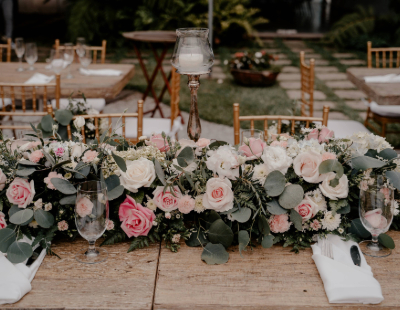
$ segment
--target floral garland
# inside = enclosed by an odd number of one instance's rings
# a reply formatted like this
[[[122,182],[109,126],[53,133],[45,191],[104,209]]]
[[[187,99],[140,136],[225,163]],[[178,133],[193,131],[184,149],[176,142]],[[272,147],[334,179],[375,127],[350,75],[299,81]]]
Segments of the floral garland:
[[[385,139],[371,134],[359,133],[347,139],[334,139],[332,131],[323,127],[303,129],[300,135],[291,137],[286,134],[272,136],[268,143],[252,137],[236,148],[220,141],[212,141],[203,138],[196,142],[184,139],[174,141],[162,134],[154,135],[150,138],[142,137],[137,145],[130,145],[114,133],[109,136],[102,135],[100,142],[84,144],[78,132],[73,141],[63,141],[59,135],[46,141],[40,138],[18,147],[13,147],[14,140],[4,140],[0,145],[0,248],[14,264],[31,257],[34,246],[39,245],[50,253],[52,238],[64,236],[75,238],[78,234],[74,224],[74,211],[83,214],[90,211],[84,203],[75,205],[76,188],[80,182],[88,180],[103,180],[107,186],[110,212],[103,244],[109,244],[132,239],[128,252],[161,240],[173,251],[178,250],[183,239],[188,246],[203,246],[202,259],[209,264],[226,263],[230,257],[225,248],[237,244],[240,252],[259,244],[266,249],[279,242],[296,252],[310,246],[317,236],[335,234],[347,239],[358,240],[368,234],[358,218],[358,205],[359,189],[379,175],[387,176],[386,186],[400,188],[400,163],[395,152]],[[398,217],[398,205],[395,201],[392,212]],[[382,240],[390,246],[390,236]],[[78,131],[84,124],[75,122]]]

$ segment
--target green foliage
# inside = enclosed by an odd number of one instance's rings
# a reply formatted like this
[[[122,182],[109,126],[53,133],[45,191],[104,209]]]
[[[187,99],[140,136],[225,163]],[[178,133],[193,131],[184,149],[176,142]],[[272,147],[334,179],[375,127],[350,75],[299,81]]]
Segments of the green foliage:
[[[271,171],[273,172],[269,173],[264,184],[264,187],[268,195],[272,197],[278,196],[284,191],[286,182],[285,176],[279,171]]]
[[[125,241],[127,237],[124,231],[120,230],[118,230],[109,235],[107,235],[106,239],[102,242],[100,246],[107,245],[112,245],[116,243]]]
[[[221,244],[227,248],[228,247],[232,244],[233,239],[234,235],[231,228],[227,225],[224,223],[222,219],[219,219],[214,222],[211,225],[208,233],[208,237],[210,241],[214,244]]]
[[[279,197],[279,203],[283,208],[288,209],[292,209],[296,207],[302,200],[304,195],[304,191],[302,187],[300,185],[296,184],[292,184],[287,186],[286,186],[283,192]]]
[[[141,236],[134,238],[130,245],[129,250],[128,248],[128,253],[134,250],[139,249],[146,247],[147,247],[151,244],[149,243],[154,243],[160,241],[160,237],[159,236],[155,231],[151,231],[148,235],[149,236]]]
[[[251,215],[251,209],[246,207],[244,207],[232,213],[231,214],[232,218],[240,223],[244,223],[248,221],[250,219]]]
[[[383,233],[379,235],[378,239],[379,243],[386,247],[390,249],[394,249],[395,248],[395,244],[392,238],[386,234]]]
[[[225,250],[225,247],[221,244],[216,244],[208,243],[204,248],[203,252],[201,256],[201,259],[210,265],[220,264],[224,264],[228,261],[229,257],[229,253]]]
[[[245,251],[247,246],[250,241],[250,237],[248,232],[246,230],[242,230],[238,232],[239,247],[239,251],[241,256],[243,257],[242,255],[242,251]]]

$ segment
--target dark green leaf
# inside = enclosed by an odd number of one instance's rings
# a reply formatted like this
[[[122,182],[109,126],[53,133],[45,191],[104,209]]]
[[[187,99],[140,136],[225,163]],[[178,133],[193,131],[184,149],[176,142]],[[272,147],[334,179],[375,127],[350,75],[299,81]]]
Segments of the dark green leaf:
[[[358,170],[366,170],[372,168],[379,168],[383,167],[386,163],[380,160],[366,156],[360,156],[352,159],[351,162],[353,169]]]
[[[264,215],[260,215],[258,218],[258,227],[261,234],[265,236],[270,234],[270,227],[268,222]]]
[[[274,236],[272,235],[268,235],[264,236],[262,241],[261,244],[263,248],[269,248],[273,246],[274,242]]]
[[[10,262],[14,264],[22,263],[23,262],[29,258],[30,258],[33,252],[32,247],[31,245],[25,242],[21,242],[15,241],[8,248],[7,253],[7,257]]]
[[[250,209],[246,207],[242,207],[242,208],[238,210],[235,212],[231,213],[232,218],[239,222],[240,223],[244,223],[248,221],[251,216],[251,209]]]
[[[336,175],[338,179],[341,178],[344,172],[343,167],[338,160],[334,159],[330,159],[323,161],[319,166],[319,173],[322,174],[328,173],[331,172],[336,172]]]
[[[156,158],[154,163],[155,167],[155,170],[158,178],[164,186],[166,185],[165,176],[164,172],[160,164]]]
[[[227,225],[226,225],[222,219],[218,219],[211,224],[208,234],[208,238],[212,243],[217,244],[219,243],[225,246],[226,248],[230,246],[233,240],[234,235],[231,228]]]
[[[124,189],[126,189],[121,185],[118,186],[113,189],[114,190],[109,191],[107,197],[108,195],[108,200],[113,200],[119,197],[124,193]]]
[[[65,126],[69,125],[73,117],[73,115],[71,111],[69,110],[62,110],[60,109],[55,112],[55,118],[61,125]]]
[[[383,233],[379,235],[378,239],[380,244],[381,244],[387,248],[392,249],[393,249],[395,248],[395,244],[392,238],[386,234]]]
[[[209,146],[209,149],[214,150],[220,147],[220,146],[227,145],[228,145],[228,143],[224,141],[216,141],[212,142]]]
[[[76,202],[76,195],[71,195],[69,196],[64,197],[58,202],[62,205],[74,205]]]
[[[214,222],[219,219],[221,219],[221,218],[217,211],[211,210],[207,212],[206,211],[204,219],[206,223],[206,228],[208,229],[211,225]]]
[[[177,161],[180,167],[186,167],[193,162],[194,158],[194,152],[192,147],[187,146],[181,151],[177,157]]]
[[[264,187],[267,193],[267,195],[273,197],[278,196],[284,191],[286,182],[285,177],[280,171],[271,171],[273,172],[269,173],[264,184]]]
[[[243,257],[242,255],[242,251],[245,251],[248,244],[250,240],[249,234],[246,230],[242,230],[238,232],[239,247],[239,251],[241,256]]]
[[[400,190],[400,173],[396,171],[386,171],[386,176],[389,180],[392,185],[398,190]]]
[[[366,239],[370,237],[371,236],[370,232],[367,231],[369,230],[366,230],[361,221],[360,218],[356,218],[358,219],[354,219],[351,223],[351,226],[349,232],[356,235],[361,238],[364,239]]]
[[[52,167],[52,171],[53,171],[58,168],[64,165],[68,164],[72,162],[71,160],[65,160],[67,161],[63,161],[58,163]]]
[[[48,132],[52,132],[52,126],[54,123],[53,119],[51,115],[45,115],[42,119],[40,123],[43,130]]]
[[[39,226],[43,227],[44,228],[50,228],[54,223],[54,219],[53,215],[49,212],[40,209],[34,211],[34,217]]]
[[[130,193],[130,196],[135,199],[136,202],[141,204],[144,198],[145,193],[143,192],[145,191],[139,191],[136,193]]]
[[[16,241],[16,235],[14,231],[14,230],[8,228],[4,228],[0,230],[0,252],[6,253],[9,246],[15,241]]]
[[[386,149],[385,149],[380,152],[379,152],[377,156],[387,160],[391,160],[392,159],[397,158],[398,155],[396,151],[392,149],[388,148]]]
[[[273,200],[267,203],[267,209],[271,214],[275,215],[279,215],[287,213],[287,210],[283,208],[279,205],[279,202],[275,199],[273,199]]]
[[[279,197],[279,203],[283,208],[288,209],[292,209],[299,205],[300,203],[303,199],[304,195],[304,191],[302,187],[300,185],[296,184],[293,184],[286,186],[283,192]]]
[[[50,180],[51,182],[57,190],[64,194],[69,195],[75,194],[77,191],[75,187],[68,181],[63,179],[57,178],[53,178]]]
[[[229,253],[225,250],[224,246],[220,244],[216,244],[208,243],[205,247],[200,258],[208,264],[211,265],[219,264],[223,264],[227,262],[229,258]]]
[[[294,226],[298,231],[302,231],[302,219],[301,215],[295,210],[293,208],[290,212],[290,219]]]
[[[17,225],[20,225],[26,222],[31,220],[33,216],[33,211],[30,209],[22,209],[18,212],[17,212],[10,217],[10,222]]]
[[[205,237],[204,232],[199,229],[197,230],[199,231],[192,232],[190,236],[187,240],[185,240],[186,245],[192,247],[196,247],[202,245],[203,245],[209,242]]]
[[[114,160],[120,169],[121,171],[126,172],[127,169],[126,164],[124,159],[117,155],[113,152],[112,155],[114,159]]]
[[[377,158],[375,157],[379,154],[378,153],[377,151],[373,149],[370,149],[363,155],[368,156],[373,158]]]
[[[82,162],[79,162],[76,166],[74,170],[78,172],[75,173],[75,178],[78,179],[83,179],[88,176],[88,175],[90,172],[90,165],[86,163]]]
[[[112,175],[105,179],[106,187],[107,185],[107,190],[110,191],[114,189],[115,188],[120,185],[120,178],[116,175]]]

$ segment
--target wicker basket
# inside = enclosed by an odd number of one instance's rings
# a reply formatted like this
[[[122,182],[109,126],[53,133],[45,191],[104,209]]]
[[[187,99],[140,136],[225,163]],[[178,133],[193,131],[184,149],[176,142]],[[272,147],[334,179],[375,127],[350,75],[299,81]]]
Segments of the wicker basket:
[[[255,71],[247,70],[231,69],[231,74],[232,74],[235,81],[239,84],[247,86],[269,86],[275,83],[276,80],[279,73],[276,73],[268,71]]]

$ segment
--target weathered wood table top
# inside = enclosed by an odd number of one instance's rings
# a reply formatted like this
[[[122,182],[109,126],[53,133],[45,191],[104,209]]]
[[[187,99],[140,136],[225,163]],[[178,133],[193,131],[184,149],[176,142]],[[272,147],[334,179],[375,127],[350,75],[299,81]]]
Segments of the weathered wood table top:
[[[226,265],[209,266],[200,260],[202,248],[189,248],[183,244],[178,254],[174,253],[162,246],[156,245],[127,254],[128,243],[105,247],[110,253],[109,259],[104,263],[92,266],[80,264],[74,260],[76,252],[86,246],[86,242],[79,240],[71,244],[63,243],[54,245],[54,251],[60,255],[62,259],[47,256],[32,283],[33,290],[16,304],[0,306],[0,309],[67,309],[71,310],[96,309],[285,309],[385,309],[400,309],[400,281],[399,250],[395,249],[388,258],[366,258],[372,269],[376,279],[380,282],[385,300],[379,305],[345,304],[329,304],[317,269],[311,257],[313,251],[307,250],[296,255],[280,245],[269,249],[256,248],[252,252],[249,248],[242,259],[236,247],[229,248],[230,258]],[[396,245],[400,247],[400,232],[389,232],[395,241]]]
[[[348,68],[347,71],[347,76],[350,81],[356,85],[356,87],[366,93],[371,100],[376,102],[380,105],[400,105],[400,83],[367,83],[363,80],[365,76],[374,76],[392,74],[400,74],[400,68]]]
[[[111,99],[117,96],[134,75],[135,66],[131,64],[93,64],[89,65],[88,69],[113,69],[122,71],[121,76],[90,76],[82,75],[79,71],[80,64],[75,63],[71,65],[72,79],[65,79],[68,73],[67,69],[64,69],[61,74],[61,98],[68,98],[73,92],[76,96],[79,91],[84,93],[87,98],[100,98]],[[44,69],[49,64],[43,63],[37,63],[33,66],[37,69],[33,71],[24,70],[26,71],[20,72],[16,71],[19,66],[19,63],[4,63],[0,63],[0,83],[25,83],[34,73],[38,72],[49,76],[54,74],[53,70]],[[28,68],[28,64],[23,64],[23,68]]]

